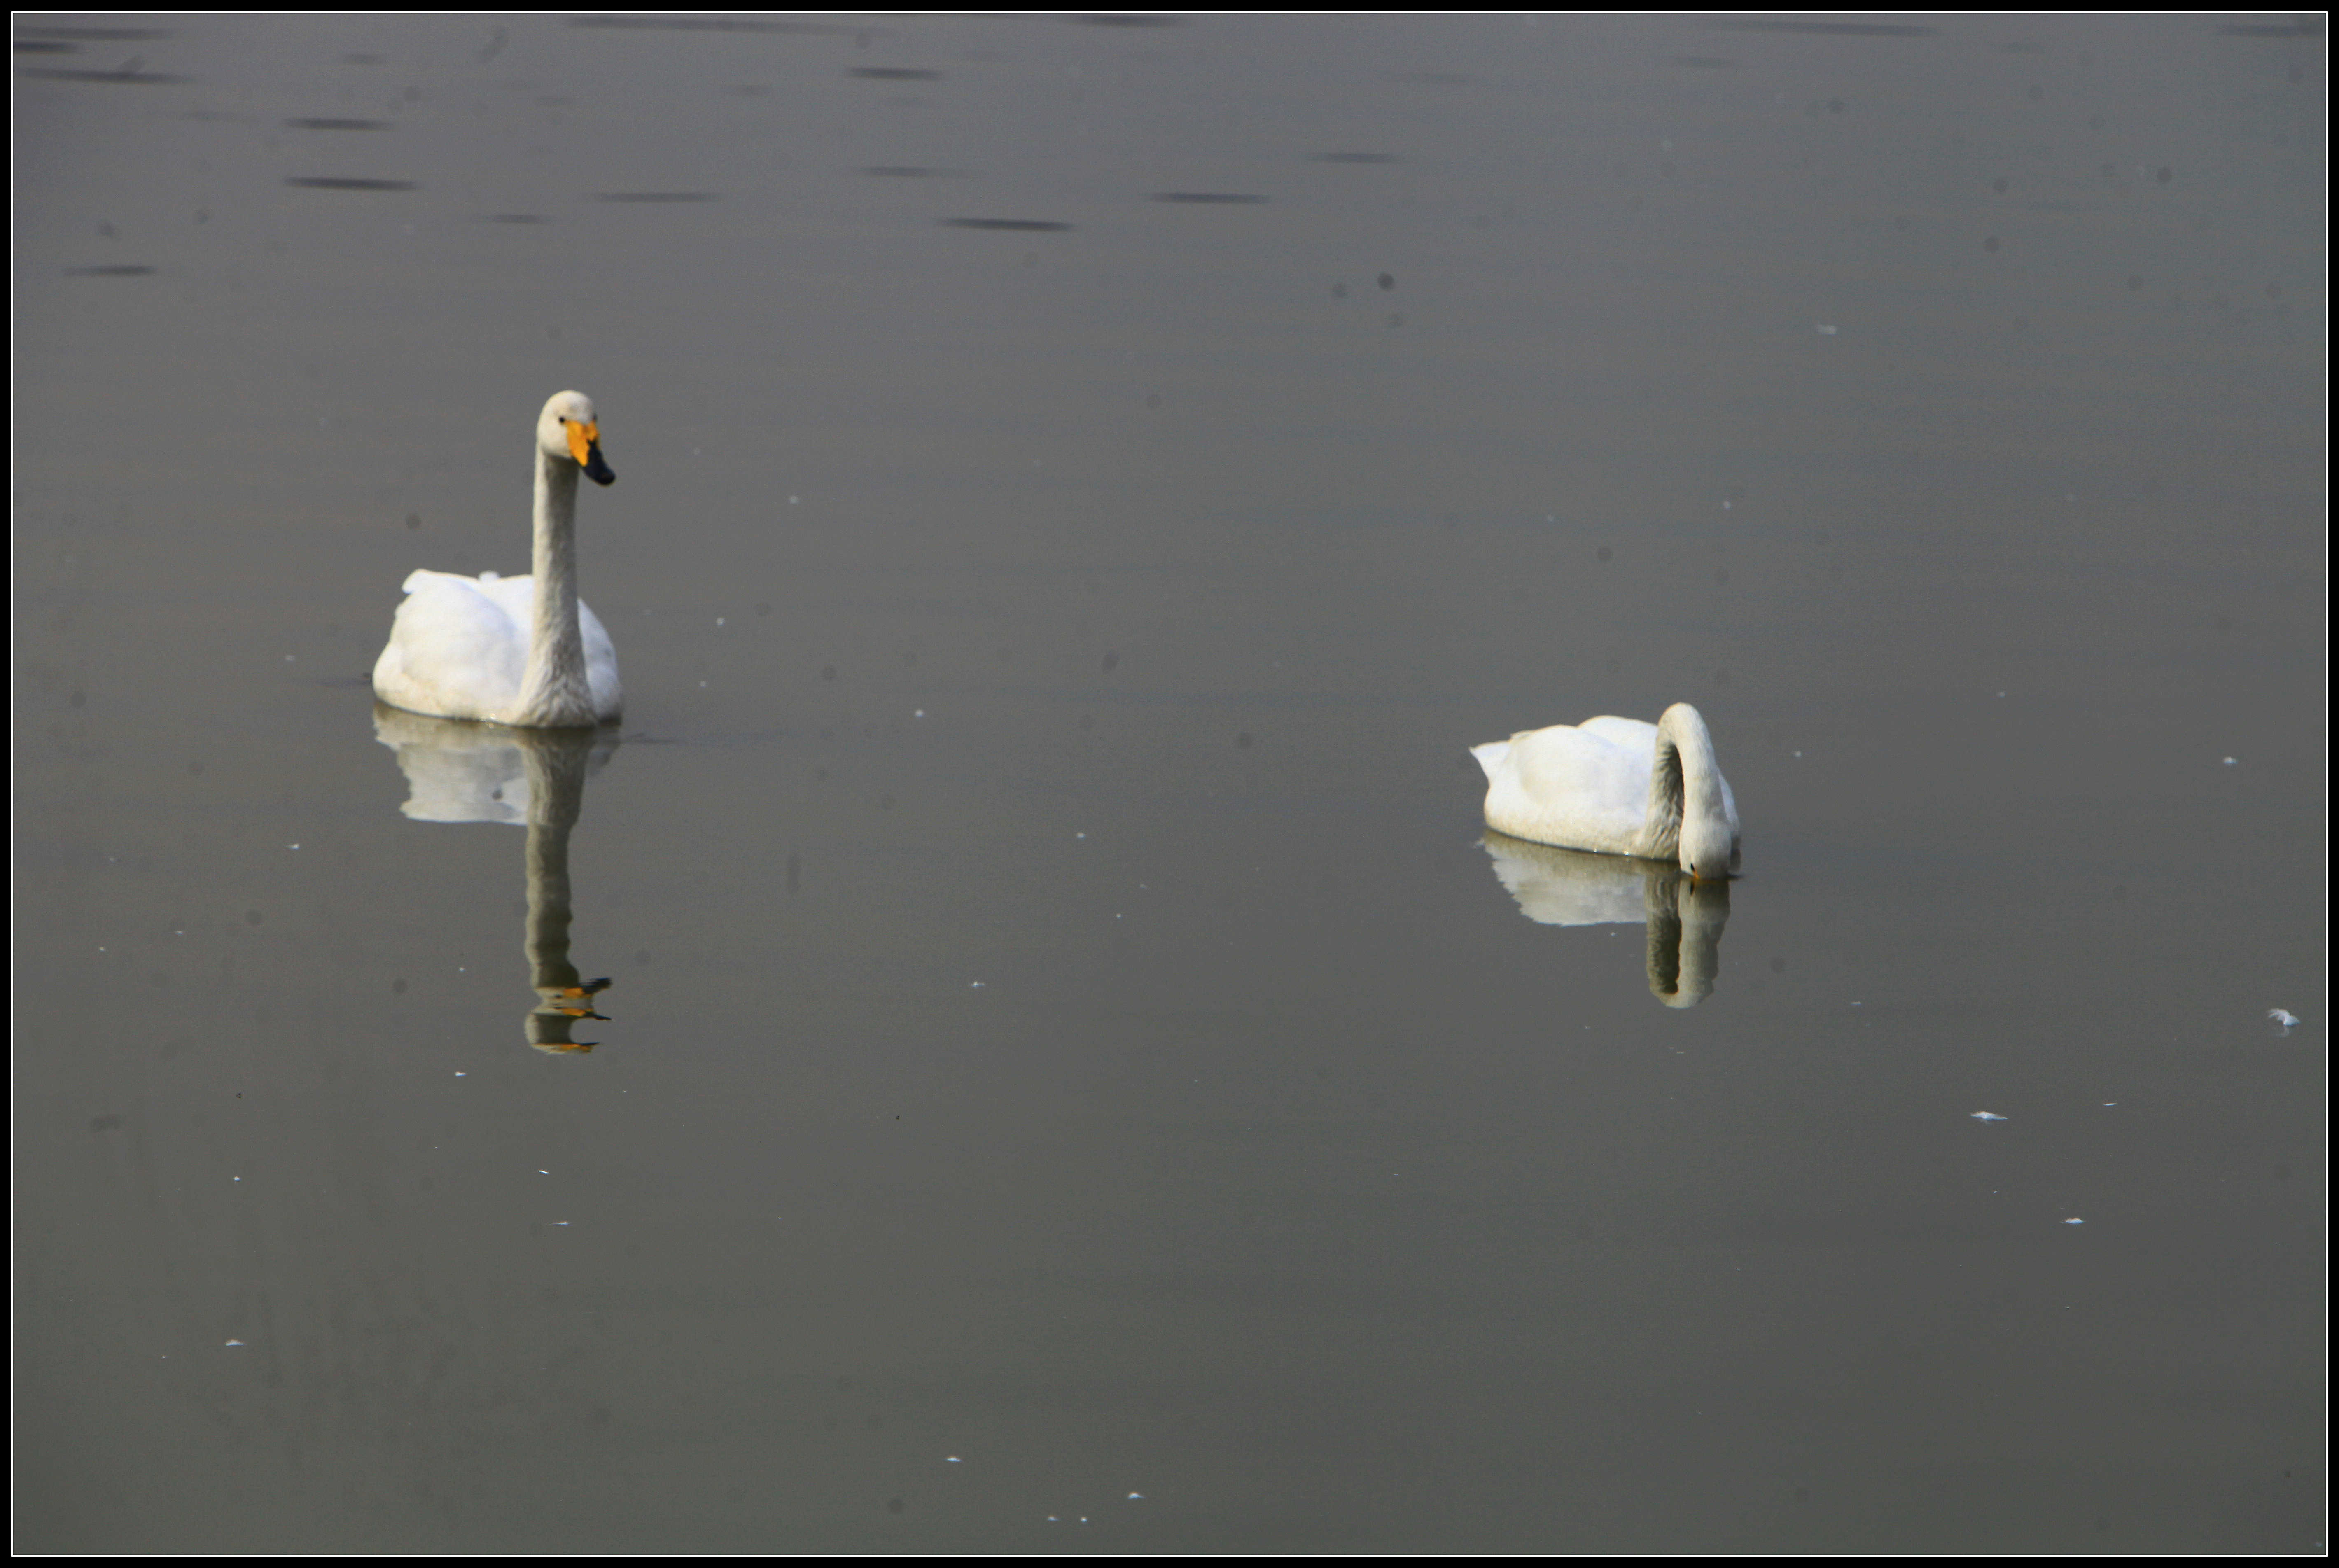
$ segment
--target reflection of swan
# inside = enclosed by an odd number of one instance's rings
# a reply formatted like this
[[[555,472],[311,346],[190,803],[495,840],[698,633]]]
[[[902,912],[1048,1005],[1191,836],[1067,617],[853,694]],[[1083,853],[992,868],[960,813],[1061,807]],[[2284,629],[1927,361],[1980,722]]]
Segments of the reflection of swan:
[[[1688,704],[1674,704],[1655,725],[1606,715],[1530,732],[1470,748],[1490,781],[1485,804],[1486,824],[1506,834],[1541,843],[1673,862],[1699,880],[1725,878],[1739,863],[1739,822],[1731,789],[1718,768],[1710,735],[1699,712]]]
[[[591,400],[581,393],[565,390],[548,400],[538,420],[532,577],[508,579],[487,572],[476,578],[419,568],[406,579],[390,639],[373,671],[373,688],[380,700],[410,712],[531,727],[580,727],[619,717],[621,693],[613,646],[599,619],[577,597],[574,520],[578,470],[605,487],[615,480],[597,447],[597,426]]]
[[[410,789],[402,812],[416,820],[442,823],[487,822],[526,825],[527,952],[538,1002],[525,1024],[528,1042],[548,1051],[590,1050],[592,1042],[575,1041],[569,1033],[578,1019],[601,1019],[591,1001],[609,981],[584,982],[568,958],[568,932],[572,916],[568,867],[568,837],[581,813],[585,779],[605,765],[617,748],[616,732],[488,730],[422,717],[378,705],[375,711],[377,739],[395,752]]]
[[[1671,1008],[1693,1007],[1712,991],[1719,972],[1719,944],[1730,911],[1728,882],[1688,879],[1671,867],[1551,847],[1491,833],[1483,841],[1499,879],[1528,918],[1546,925],[1576,926],[1606,923],[1646,923],[1646,972],[1651,991]]]

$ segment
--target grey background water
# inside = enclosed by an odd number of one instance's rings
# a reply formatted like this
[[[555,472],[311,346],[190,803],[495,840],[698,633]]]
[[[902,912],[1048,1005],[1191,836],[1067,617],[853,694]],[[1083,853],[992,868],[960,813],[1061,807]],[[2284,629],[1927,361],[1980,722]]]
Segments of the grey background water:
[[[16,30],[17,1545],[35,1549],[2312,1549],[2322,1520],[2324,37],[2287,20],[1613,21],[908,19],[748,23],[19,17]],[[568,1053],[532,1049],[522,833],[412,819],[364,683],[410,568],[525,570],[528,423],[566,386],[594,395],[618,484],[582,501],[582,586],[620,648],[629,707],[570,838],[575,962],[614,981]],[[1681,699],[1705,711],[1747,824],[1710,997],[1659,1006],[1640,927],[1536,924],[1493,874],[1468,744]]]

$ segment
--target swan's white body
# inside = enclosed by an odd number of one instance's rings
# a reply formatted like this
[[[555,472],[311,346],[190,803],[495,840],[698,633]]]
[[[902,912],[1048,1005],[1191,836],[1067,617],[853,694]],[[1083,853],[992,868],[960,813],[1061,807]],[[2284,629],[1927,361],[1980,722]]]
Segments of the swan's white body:
[[[1556,725],[1470,748],[1489,779],[1484,814],[1488,825],[1512,836],[1551,845],[1673,862],[1699,880],[1727,878],[1739,860],[1739,822],[1733,796],[1716,763],[1712,740],[1700,713],[1688,704],[1674,704],[1653,724],[1612,716],[1594,717],[1578,725]]]
[[[510,579],[485,572],[477,578],[419,568],[406,579],[390,639],[373,671],[372,686],[380,701],[409,712],[528,727],[584,727],[618,718],[623,699],[613,644],[599,620],[577,597],[574,518],[579,469],[604,486],[615,478],[600,454],[593,403],[580,392],[563,391],[547,401],[537,423],[533,576]]]

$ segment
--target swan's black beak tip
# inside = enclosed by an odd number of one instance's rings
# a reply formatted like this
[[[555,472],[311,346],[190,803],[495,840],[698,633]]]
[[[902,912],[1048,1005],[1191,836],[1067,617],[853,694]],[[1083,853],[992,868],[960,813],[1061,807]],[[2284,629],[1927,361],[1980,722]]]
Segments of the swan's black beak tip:
[[[599,486],[607,487],[614,483],[616,476],[601,456],[597,446],[591,449],[588,460],[584,466],[584,472]]]

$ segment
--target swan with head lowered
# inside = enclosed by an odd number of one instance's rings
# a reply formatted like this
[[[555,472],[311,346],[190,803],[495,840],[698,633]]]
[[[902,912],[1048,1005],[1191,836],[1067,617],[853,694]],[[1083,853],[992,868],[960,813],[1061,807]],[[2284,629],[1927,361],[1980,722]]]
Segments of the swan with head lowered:
[[[1603,715],[1576,725],[1556,725],[1470,748],[1489,780],[1484,812],[1487,825],[1514,837],[1562,847],[1671,862],[1699,881],[1726,879],[1739,863],[1739,820],[1731,789],[1717,765],[1712,737],[1700,713],[1689,704],[1674,704],[1655,723]]]
[[[418,568],[407,579],[388,644],[373,669],[375,695],[390,706],[422,715],[539,728],[588,727],[620,716],[621,691],[613,644],[598,618],[577,596],[574,521],[579,472],[606,487],[615,479],[599,449],[597,420],[589,397],[564,390],[546,401],[536,426],[533,574],[514,579],[486,572],[476,577]]]

